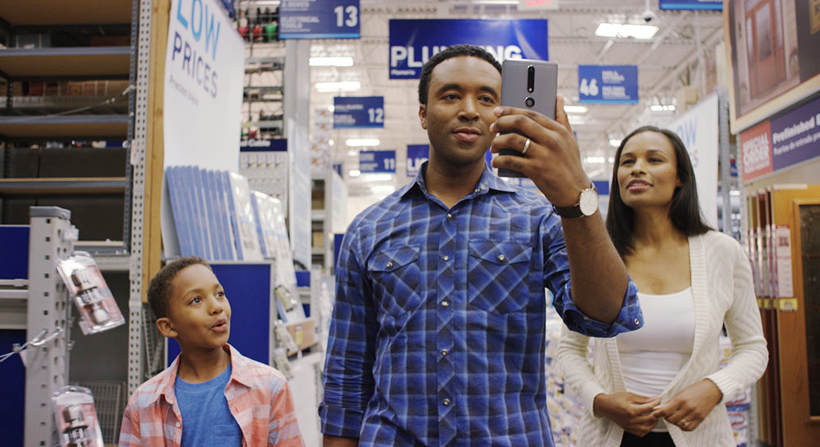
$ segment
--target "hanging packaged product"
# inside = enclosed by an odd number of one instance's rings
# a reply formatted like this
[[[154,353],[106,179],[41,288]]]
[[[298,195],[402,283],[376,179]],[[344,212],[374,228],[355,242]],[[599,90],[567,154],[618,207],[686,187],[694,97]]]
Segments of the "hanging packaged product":
[[[53,392],[51,397],[53,413],[61,447],[104,447],[102,433],[96,412],[92,392],[87,388],[76,386],[67,386],[58,389]]]
[[[87,252],[76,251],[69,257],[58,262],[57,268],[81,317],[78,323],[84,335],[105,331],[126,323],[124,317],[118,307],[114,298],[94,260]]]
[[[284,348],[279,347],[274,349],[274,361],[276,369],[280,371],[284,375],[288,378],[292,378],[294,377],[288,357],[286,352]]]
[[[279,343],[279,347],[283,347],[290,353],[298,351],[298,347],[290,333],[285,326],[283,320],[276,320],[274,323],[275,334]]]

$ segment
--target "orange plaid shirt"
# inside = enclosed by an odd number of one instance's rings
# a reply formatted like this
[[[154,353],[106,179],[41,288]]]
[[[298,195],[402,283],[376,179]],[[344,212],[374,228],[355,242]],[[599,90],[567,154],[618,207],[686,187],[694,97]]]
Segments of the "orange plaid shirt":
[[[273,368],[243,356],[233,347],[225,345],[224,349],[230,350],[232,371],[225,393],[231,413],[240,427],[243,435],[243,447],[271,446],[284,447],[304,447],[303,441],[299,430],[292,397],[287,381],[281,373]],[[124,413],[119,441],[119,447],[151,446],[156,447],[180,447],[182,437],[183,423],[174,392],[174,383],[177,376],[179,356],[169,368],[142,384],[130,399]]]

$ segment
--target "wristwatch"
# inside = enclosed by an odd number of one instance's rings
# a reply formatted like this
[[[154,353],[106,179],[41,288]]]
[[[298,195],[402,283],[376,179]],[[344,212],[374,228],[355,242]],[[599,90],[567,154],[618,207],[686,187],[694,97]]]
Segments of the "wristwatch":
[[[587,216],[590,216],[598,210],[598,194],[594,184],[591,183],[589,188],[582,190],[580,194],[578,203],[574,205],[565,207],[553,206],[555,213],[564,218],[575,218]]]

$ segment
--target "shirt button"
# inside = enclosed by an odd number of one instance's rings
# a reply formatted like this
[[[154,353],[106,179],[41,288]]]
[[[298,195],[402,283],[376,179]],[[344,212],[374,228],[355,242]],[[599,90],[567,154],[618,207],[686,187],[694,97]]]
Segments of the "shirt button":
[[[442,356],[446,356],[448,355],[448,351],[446,348],[441,350],[441,354]]]
[[[442,402],[444,406],[449,406],[450,404],[450,399],[445,398]]]
[[[451,219],[453,217],[451,213],[448,213],[446,216],[447,219]]]
[[[477,193],[481,190],[478,188],[477,188],[475,189],[475,193]]]
[[[497,261],[504,262],[506,258],[505,257],[503,254],[502,255],[498,255],[497,259],[499,260]]]
[[[449,261],[449,257],[448,255],[444,255],[443,258],[444,261]]]
[[[392,268],[393,266],[393,262],[391,261],[389,261],[386,265],[387,268]]]
[[[181,424],[180,422],[176,422],[176,426],[178,429],[181,425]]]
[[[450,303],[448,302],[450,301],[444,300],[441,302],[441,306],[446,308],[449,307]]]
[[[634,324],[637,326],[641,325],[640,324],[640,320],[637,318],[634,319]]]

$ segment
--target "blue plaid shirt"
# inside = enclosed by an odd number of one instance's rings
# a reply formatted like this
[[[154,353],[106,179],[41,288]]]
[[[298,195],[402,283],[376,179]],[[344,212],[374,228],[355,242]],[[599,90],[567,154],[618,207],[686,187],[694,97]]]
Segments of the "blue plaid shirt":
[[[426,163],[414,181],[359,215],[350,226],[343,240],[336,272],[337,290],[324,373],[324,398],[319,410],[323,434],[359,438],[359,446],[553,446],[553,440],[546,404],[545,342],[546,305],[545,286],[554,293],[554,306],[569,327],[590,336],[609,337],[643,325],[635,285],[630,281],[621,311],[612,325],[588,319],[570,298],[570,273],[560,220],[544,197],[510,186],[486,168],[475,190],[449,209],[427,192],[423,179]]]

